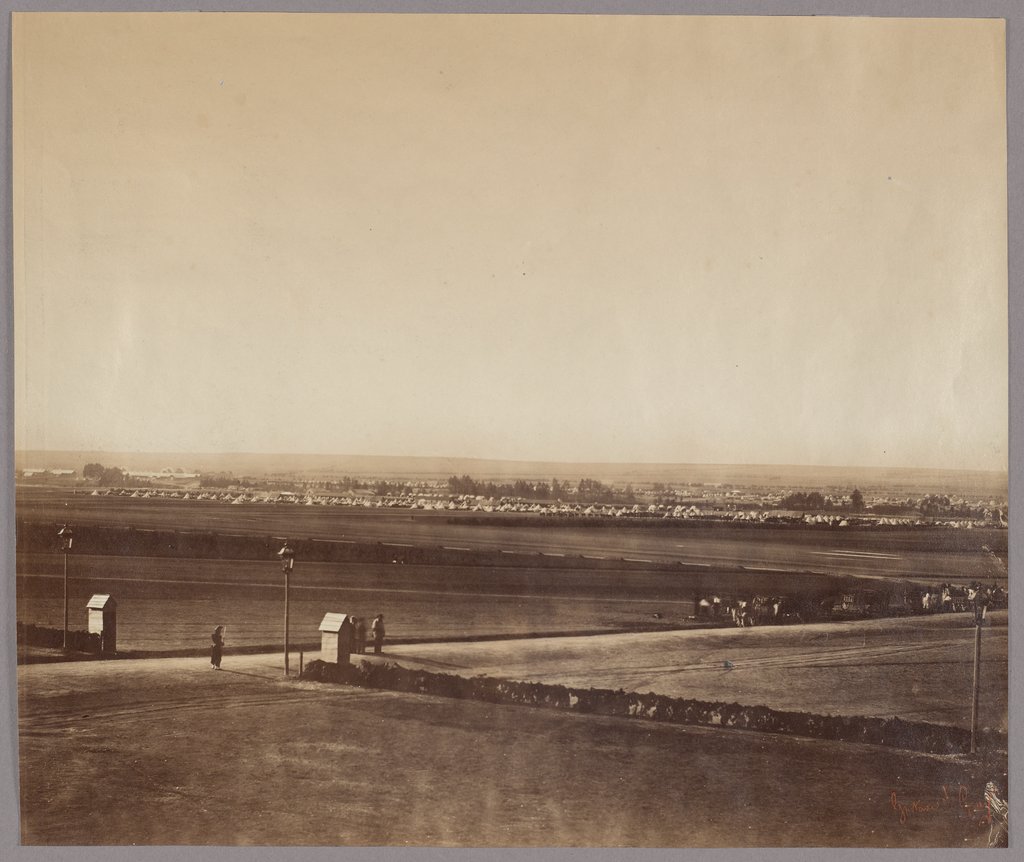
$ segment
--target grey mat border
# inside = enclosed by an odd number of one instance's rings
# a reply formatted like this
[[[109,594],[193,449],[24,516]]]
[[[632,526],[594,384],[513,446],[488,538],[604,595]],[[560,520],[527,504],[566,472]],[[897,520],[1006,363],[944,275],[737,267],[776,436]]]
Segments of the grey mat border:
[[[774,862],[791,859],[819,859],[824,851],[812,849],[743,850],[668,850],[521,849],[459,850],[412,848],[22,847],[18,844],[17,709],[15,694],[14,608],[13,377],[11,152],[10,12],[20,11],[99,11],[432,12],[619,14],[831,15],[897,17],[995,17],[1007,20],[1007,79],[1010,313],[1010,545],[1011,577],[1019,577],[1024,546],[1021,536],[1021,513],[1024,502],[1020,480],[1024,466],[1019,434],[1024,427],[1024,375],[1021,364],[1021,344],[1024,339],[1021,274],[1024,246],[1021,241],[1024,210],[1022,121],[1024,80],[1019,37],[1024,28],[1024,3],[1019,0],[717,0],[636,0],[627,3],[604,0],[484,0],[468,2],[414,0],[410,2],[245,0],[121,2],[114,0],[0,0],[0,35],[4,49],[3,82],[0,95],[4,132],[0,146],[4,168],[0,212],[0,258],[4,264],[0,302],[0,495],[0,608],[0,767],[0,856],[7,860],[167,860],[184,858],[222,860],[370,860],[378,862],[396,857],[439,861],[453,856],[491,860],[529,859],[586,860],[640,859],[655,862],[672,859],[762,859]],[[1019,835],[1024,813],[1021,760],[1022,707],[1020,669],[1024,654],[1020,638],[1011,630],[1010,800],[1012,820]],[[1010,858],[1011,851],[956,850],[864,851],[829,848],[829,860],[856,859]],[[1011,614],[1018,619],[1024,611],[1024,598],[1019,587],[1011,591]]]

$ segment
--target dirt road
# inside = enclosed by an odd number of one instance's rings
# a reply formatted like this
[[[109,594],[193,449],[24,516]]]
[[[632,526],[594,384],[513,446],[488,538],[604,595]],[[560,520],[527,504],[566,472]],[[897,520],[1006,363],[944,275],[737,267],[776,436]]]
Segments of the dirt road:
[[[253,656],[232,658],[219,673],[199,658],[23,666],[20,670],[23,840],[29,844],[230,844],[498,846],[980,846],[986,829],[973,809],[989,771],[959,761],[867,747],[731,731],[701,729],[321,685],[282,678],[277,657]]]
[[[30,844],[232,844],[498,846],[982,846],[987,830],[976,807],[986,781],[1006,766],[854,745],[725,730],[704,729],[324,685],[283,678],[279,655],[234,656],[227,654],[223,671],[213,671],[203,657],[32,665],[19,667],[23,840]],[[552,674],[562,662],[569,677],[597,664],[603,672],[669,681],[669,652],[681,646],[659,634],[538,642],[519,654],[520,642],[388,649],[385,660],[474,673],[483,666],[513,677],[530,661]],[[690,646],[717,644],[741,660],[737,637],[756,631],[695,633]],[[816,673],[823,650],[804,648],[805,658],[783,666]],[[934,625],[935,646],[956,638],[955,629]],[[782,632],[764,630],[764,639],[779,638],[780,661],[787,648]],[[698,678],[707,671],[677,669],[676,678]]]

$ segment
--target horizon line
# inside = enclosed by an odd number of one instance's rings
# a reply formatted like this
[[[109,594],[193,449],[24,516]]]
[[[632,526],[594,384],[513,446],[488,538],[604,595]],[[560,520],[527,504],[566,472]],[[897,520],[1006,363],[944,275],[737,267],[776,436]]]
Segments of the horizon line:
[[[365,458],[468,461],[530,464],[613,466],[734,467],[763,467],[780,468],[939,471],[962,473],[985,473],[1009,475],[1009,464],[1006,468],[978,467],[957,467],[906,465],[793,463],[740,461],[736,462],[669,461],[587,460],[555,460],[548,458],[519,458],[452,455],[415,455],[317,452],[199,451],[182,451],[39,448],[16,448],[12,451],[15,456],[31,453],[101,454],[143,456],[305,458]]]

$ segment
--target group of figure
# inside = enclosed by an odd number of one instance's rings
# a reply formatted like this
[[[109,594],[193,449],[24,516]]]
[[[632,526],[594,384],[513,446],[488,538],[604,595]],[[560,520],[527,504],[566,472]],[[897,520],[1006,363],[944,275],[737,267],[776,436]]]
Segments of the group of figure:
[[[736,601],[735,605],[729,608],[730,615],[734,623],[739,627],[750,627],[756,624],[771,624],[780,621],[780,611],[782,607],[782,598],[776,596],[768,597],[757,596],[750,600],[742,599]]]
[[[1005,590],[994,584],[989,588],[978,582],[973,582],[967,587],[946,583],[922,593],[920,600],[922,613],[946,613],[950,612],[975,611],[980,607],[1002,607],[1006,600]]]
[[[950,612],[965,610],[974,603],[977,593],[977,585],[972,585],[970,589],[947,583],[943,583],[938,587],[923,593],[921,597],[921,610],[926,613]]]
[[[365,654],[366,650],[367,632],[366,622],[362,617],[349,616],[353,631],[353,654]]]
[[[756,596],[749,600],[745,599],[723,602],[720,596],[714,595],[710,598],[701,598],[697,605],[697,616],[714,619],[730,619],[737,627],[750,627],[756,624],[768,624],[781,621],[780,613],[784,599],[775,596],[771,597]]]
[[[211,650],[211,669],[220,670],[225,642],[224,635],[225,627],[218,624],[211,636],[212,645]],[[367,628],[364,618],[351,617],[354,633],[354,654],[366,654]],[[375,654],[381,654],[385,637],[384,614],[378,614],[371,623],[370,630],[373,640]]]
[[[354,654],[365,654],[367,641],[367,629],[365,619],[354,616],[350,618],[353,627],[354,637],[353,635]],[[385,635],[384,618],[382,614],[378,614],[371,623],[370,629],[373,639],[375,655],[381,653]]]

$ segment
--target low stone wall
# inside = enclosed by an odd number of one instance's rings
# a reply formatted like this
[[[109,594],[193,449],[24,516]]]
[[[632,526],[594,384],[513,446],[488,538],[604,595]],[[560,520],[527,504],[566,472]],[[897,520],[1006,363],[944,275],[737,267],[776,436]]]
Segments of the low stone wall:
[[[957,754],[969,751],[970,732],[962,728],[891,718],[822,715],[809,713],[781,711],[762,706],[746,706],[735,703],[711,702],[620,690],[572,688],[560,685],[512,681],[483,676],[469,677],[407,669],[398,665],[363,662],[342,667],[317,660],[308,664],[303,672],[303,679],[504,704],[570,710],[574,712],[645,719],[677,724],[732,728],[892,747],[934,754]],[[1004,750],[1008,747],[1005,734],[985,728],[979,741],[984,748]]]

